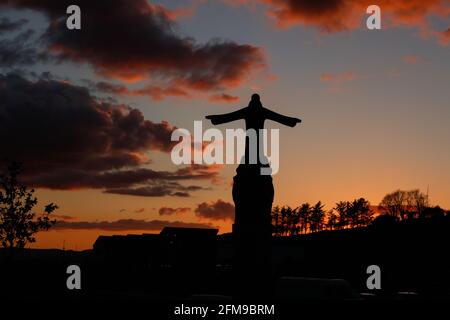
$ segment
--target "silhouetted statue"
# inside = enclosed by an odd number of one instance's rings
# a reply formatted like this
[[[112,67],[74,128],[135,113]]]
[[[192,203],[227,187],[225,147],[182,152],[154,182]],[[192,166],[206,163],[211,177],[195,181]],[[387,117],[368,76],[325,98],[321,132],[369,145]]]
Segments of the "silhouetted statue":
[[[260,162],[259,151],[260,147],[259,134],[257,134],[257,163],[249,164],[249,139],[246,139],[245,161],[238,166],[236,175],[233,179],[233,198],[235,205],[235,221],[233,225],[234,253],[233,269],[236,277],[236,295],[245,297],[265,296],[270,289],[268,285],[271,275],[271,222],[271,211],[274,194],[272,179],[271,175],[261,175],[261,167],[268,167],[270,164]],[[219,115],[210,115],[206,117],[214,124],[220,124],[242,119],[246,121],[246,129],[254,129],[257,133],[264,128],[264,121],[268,119],[293,127],[302,120],[285,116],[262,107],[259,94],[253,94],[248,106],[231,113]]]
[[[213,125],[221,124],[243,119],[245,120],[246,126],[246,130],[252,129],[256,131],[257,144],[255,149],[257,152],[257,163],[261,165],[259,155],[260,155],[259,150],[263,142],[259,140],[260,137],[258,133],[260,129],[264,129],[264,123],[266,119],[272,120],[288,126],[293,127],[302,120],[301,119],[285,116],[277,113],[263,107],[260,100],[260,96],[257,94],[253,94],[248,106],[227,114],[213,115],[206,116],[206,119],[210,119]],[[246,139],[245,154],[245,163],[250,164],[249,147],[249,139]]]

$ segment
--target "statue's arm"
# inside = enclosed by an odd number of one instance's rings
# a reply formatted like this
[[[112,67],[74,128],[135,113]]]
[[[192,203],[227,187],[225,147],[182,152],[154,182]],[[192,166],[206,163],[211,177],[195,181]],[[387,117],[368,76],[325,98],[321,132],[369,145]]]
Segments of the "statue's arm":
[[[293,127],[297,125],[296,124],[301,122],[301,120],[299,118],[289,117],[272,111],[267,109],[265,109],[265,117],[268,119],[278,122],[287,126]]]
[[[212,124],[215,125],[230,122],[241,119],[245,117],[245,112],[243,107],[242,109],[232,112],[224,114],[216,115],[209,115],[204,118],[211,120]]]

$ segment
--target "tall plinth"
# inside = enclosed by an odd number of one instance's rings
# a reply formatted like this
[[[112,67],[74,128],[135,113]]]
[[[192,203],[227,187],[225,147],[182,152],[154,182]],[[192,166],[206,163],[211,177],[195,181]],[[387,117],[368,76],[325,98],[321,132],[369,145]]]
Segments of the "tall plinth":
[[[241,164],[237,170],[237,174],[234,178],[233,189],[232,193],[235,206],[235,221],[233,225],[234,257],[233,266],[235,282],[235,296],[245,298],[259,296],[266,296],[270,287],[271,271],[271,236],[272,232],[271,219],[271,212],[274,193],[272,178],[270,175],[261,175],[261,165]]]

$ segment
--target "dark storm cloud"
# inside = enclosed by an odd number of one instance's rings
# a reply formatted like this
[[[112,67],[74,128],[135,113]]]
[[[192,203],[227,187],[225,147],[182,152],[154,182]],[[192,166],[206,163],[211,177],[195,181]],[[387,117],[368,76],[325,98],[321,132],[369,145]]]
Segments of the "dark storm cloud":
[[[108,193],[129,194],[138,194],[143,195],[146,193],[153,194],[169,195],[175,190],[184,192],[201,190],[203,188],[196,186],[183,186],[175,182],[177,180],[214,180],[219,173],[216,171],[204,172],[198,169],[191,169],[188,174],[183,168],[173,172],[167,171],[157,171],[146,168],[139,168],[108,171],[84,170],[77,170],[65,167],[66,168],[55,168],[50,172],[33,173],[31,177],[25,179],[25,182],[37,187],[43,187],[53,189],[67,189],[65,190],[84,188],[88,187],[100,189],[108,188]],[[128,189],[128,187],[145,183],[149,188],[132,189]],[[158,184],[156,186],[149,186],[152,181]]]
[[[227,40],[214,40],[199,45],[194,39],[183,36],[176,31],[177,26],[166,9],[161,6],[150,5],[146,0],[127,1],[123,0],[94,1],[88,0],[76,1],[82,12],[82,29],[75,32],[66,29],[66,9],[73,1],[27,0],[6,0],[1,3],[18,8],[28,8],[43,12],[51,20],[44,37],[51,53],[60,61],[69,60],[78,63],[88,63],[101,75],[132,81],[149,77],[163,83],[155,86],[161,91],[156,93],[154,88],[149,93],[157,96],[166,95],[179,95],[188,90],[214,90],[219,88],[236,86],[254,69],[264,66],[262,50],[250,45],[241,45]]]
[[[192,210],[188,207],[180,207],[176,208],[168,207],[161,207],[158,212],[159,212],[159,215],[172,215],[188,213]]]
[[[213,220],[232,220],[234,217],[234,205],[228,202],[224,201],[220,199],[215,202],[208,203],[206,202],[200,203],[195,210],[196,215],[199,217],[205,218]]]
[[[113,94],[129,94],[129,89],[125,86],[120,84],[116,84],[108,82],[102,81],[96,82],[86,79],[83,81],[86,83],[90,90],[104,93]]]
[[[124,188],[106,189],[105,192],[113,194],[128,195],[148,197],[178,196],[179,197],[189,197],[191,192],[200,190],[205,189],[201,187],[193,185],[189,186],[184,186],[176,182],[170,181],[160,180],[148,181],[146,185],[141,187],[129,188]]]
[[[40,79],[32,82],[17,74],[0,75],[0,148],[4,156],[24,162],[26,170],[23,177],[24,181],[32,186],[56,189],[72,189],[87,188],[108,189],[108,192],[126,194],[125,189],[137,191],[153,182],[167,187],[158,193],[166,195],[199,190],[200,187],[193,188],[175,184],[177,180],[216,179],[217,172],[202,166],[194,166],[173,171],[157,171],[137,166],[149,163],[148,150],[169,152],[174,143],[170,138],[175,127],[166,122],[156,123],[149,120],[145,120],[141,112],[126,105],[111,104],[99,101],[92,96],[86,88],[61,81]],[[157,190],[147,189],[149,195],[155,194]]]
[[[175,129],[167,122],[155,123],[145,119],[140,111],[125,105],[116,105],[99,102],[92,96],[86,88],[59,81],[49,80],[40,80],[32,82],[18,75],[0,75],[0,132],[3,139],[2,148],[11,157],[23,160],[40,155],[35,166],[43,166],[54,163],[58,168],[70,164],[70,168],[88,170],[104,170],[145,163],[145,151],[151,150],[170,151],[173,144],[170,140],[171,132]]]
[[[138,89],[131,90],[127,88],[127,86],[104,81],[94,82],[89,80],[85,80],[91,90],[93,91],[117,95],[145,96],[147,96],[155,100],[161,100],[168,96],[175,96],[189,98],[190,94],[185,90],[177,86],[173,86],[147,85],[142,88]]]
[[[12,21],[6,17],[1,17],[0,20],[0,35],[5,32],[9,32],[14,31],[21,28],[21,27],[27,23],[28,23],[28,20],[26,19],[22,19],[14,21]]]
[[[0,39],[0,68],[8,68],[35,64],[38,60],[45,60],[45,54],[39,53],[34,46],[29,43],[29,41],[32,37],[34,33],[32,30],[28,30],[17,35],[11,39]]]
[[[117,231],[135,230],[152,231],[158,231],[166,227],[179,227],[202,228],[210,228],[213,226],[208,223],[193,223],[177,221],[154,220],[146,221],[148,220],[125,219],[114,221],[97,221],[93,222],[83,221],[58,221],[52,229],[66,229],[89,230],[96,229],[94,230]]]

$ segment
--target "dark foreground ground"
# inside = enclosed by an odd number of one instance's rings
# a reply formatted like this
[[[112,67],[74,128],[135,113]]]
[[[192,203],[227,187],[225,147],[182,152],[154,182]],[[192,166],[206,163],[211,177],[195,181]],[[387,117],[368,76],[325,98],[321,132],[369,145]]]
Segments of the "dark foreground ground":
[[[236,303],[235,294],[242,287],[253,285],[256,291],[263,289],[268,294],[256,300],[249,296],[247,300],[257,304],[305,302],[329,301],[325,304],[340,301],[380,302],[407,301],[450,301],[450,260],[449,256],[450,222],[447,217],[371,227],[353,230],[327,231],[309,235],[274,238],[272,248],[272,275],[255,283],[236,283],[233,276],[231,235],[218,236],[215,244],[205,253],[198,247],[172,250],[159,246],[148,248],[143,247],[122,248],[112,252],[98,249],[79,252],[56,250],[26,250],[14,253],[12,257],[4,250],[0,251],[0,300],[93,301],[128,301],[152,303],[169,312],[182,303],[195,305],[199,301],[206,303]],[[368,265],[378,265],[381,270],[381,290],[369,290],[365,282],[369,276],[366,271]],[[68,290],[66,283],[68,277],[67,270],[68,265],[78,265],[81,270],[81,290]],[[200,254],[212,255],[213,259],[197,259]]]

